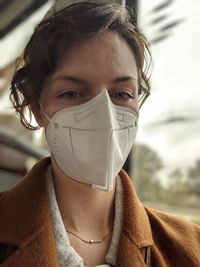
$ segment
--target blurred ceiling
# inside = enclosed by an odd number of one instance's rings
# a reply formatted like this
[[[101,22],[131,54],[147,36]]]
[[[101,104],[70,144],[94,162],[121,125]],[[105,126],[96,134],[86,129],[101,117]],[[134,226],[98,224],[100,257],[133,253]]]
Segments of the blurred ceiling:
[[[36,0],[38,1],[32,0],[28,0],[24,1],[18,0],[1,0],[0,3],[0,18],[1,16],[0,25],[0,38],[4,37],[7,34],[21,23],[39,8],[46,2],[49,0]]]

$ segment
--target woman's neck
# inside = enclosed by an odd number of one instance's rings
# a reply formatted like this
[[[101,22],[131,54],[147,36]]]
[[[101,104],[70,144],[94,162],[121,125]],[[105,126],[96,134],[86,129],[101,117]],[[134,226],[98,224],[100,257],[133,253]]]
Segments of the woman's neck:
[[[66,229],[74,232],[75,233],[88,239],[101,239],[104,235],[112,230],[114,217],[114,206],[115,188],[111,191],[107,192],[95,189],[90,185],[78,182],[64,174],[60,169],[54,159],[52,159],[52,165],[55,187],[56,196],[58,204]]]

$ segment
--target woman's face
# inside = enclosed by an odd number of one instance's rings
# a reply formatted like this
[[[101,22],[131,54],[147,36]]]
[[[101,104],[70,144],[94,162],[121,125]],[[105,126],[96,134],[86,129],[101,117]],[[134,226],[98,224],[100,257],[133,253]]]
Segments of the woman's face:
[[[97,95],[103,90],[107,89],[108,92],[113,103],[120,106],[124,106],[136,111],[138,114],[138,75],[135,57],[128,44],[115,33],[105,33],[104,35],[84,41],[77,45],[65,51],[60,58],[56,66],[55,70],[45,81],[42,88],[40,102],[46,114],[51,117],[58,111],[65,108],[81,104],[91,99]],[[40,126],[45,127],[47,126],[48,122],[40,110],[35,116]]]

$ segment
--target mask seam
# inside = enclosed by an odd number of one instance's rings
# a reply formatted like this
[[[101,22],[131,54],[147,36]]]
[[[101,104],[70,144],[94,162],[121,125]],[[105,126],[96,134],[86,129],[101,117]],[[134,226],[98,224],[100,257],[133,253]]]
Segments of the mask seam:
[[[74,149],[72,141],[72,137],[71,128],[68,127],[70,136],[70,144],[72,151],[73,157],[78,169],[79,169],[79,172],[83,178],[85,176],[83,171],[82,170],[82,169],[79,165],[76,158],[74,151]]]

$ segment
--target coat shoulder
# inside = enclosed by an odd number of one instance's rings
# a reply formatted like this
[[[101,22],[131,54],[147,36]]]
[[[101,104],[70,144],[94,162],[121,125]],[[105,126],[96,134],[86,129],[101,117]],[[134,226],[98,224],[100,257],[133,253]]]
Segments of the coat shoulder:
[[[147,215],[148,215],[152,231],[152,234],[154,242],[154,246],[152,247],[153,255],[153,261],[157,262],[158,258],[165,258],[168,263],[167,267],[168,266],[188,266],[195,267],[200,266],[200,227],[196,224],[192,223],[181,217],[176,216],[150,208],[145,208]]]
[[[193,234],[194,233],[200,238],[200,226],[189,221],[180,216],[177,216],[164,212],[154,209],[145,207],[146,212],[148,216],[152,227],[154,228],[154,225],[156,225],[156,230],[159,225],[161,229],[165,232],[165,231],[170,234],[170,233],[176,236],[177,233],[177,238],[188,238],[187,233]],[[200,243],[200,239],[198,240]]]

